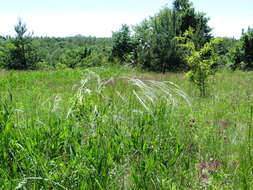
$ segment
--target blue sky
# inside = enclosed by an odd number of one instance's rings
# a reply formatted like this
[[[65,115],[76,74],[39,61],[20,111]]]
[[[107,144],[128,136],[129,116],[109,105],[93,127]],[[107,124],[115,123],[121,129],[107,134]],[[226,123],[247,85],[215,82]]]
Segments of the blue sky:
[[[171,6],[172,0],[92,0],[2,0],[0,8],[0,35],[14,34],[14,26],[17,21],[18,17],[21,17],[30,31],[34,31],[34,35],[39,36],[73,36],[78,34],[85,35],[89,35],[101,37],[106,37],[111,36],[111,32],[119,29],[123,23],[131,25],[136,24],[146,18],[155,14],[165,5]],[[250,10],[253,8],[253,0],[192,0],[195,8],[199,11],[205,12],[210,19],[209,25],[213,28],[213,34],[217,36],[240,37],[242,28],[253,27],[253,11]]]

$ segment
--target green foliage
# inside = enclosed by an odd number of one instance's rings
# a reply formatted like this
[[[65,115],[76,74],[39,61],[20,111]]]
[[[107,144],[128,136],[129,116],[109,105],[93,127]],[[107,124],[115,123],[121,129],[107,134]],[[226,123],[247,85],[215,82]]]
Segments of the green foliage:
[[[4,67],[8,69],[14,69],[23,70],[32,69],[36,69],[36,65],[39,61],[40,59],[38,55],[36,50],[33,45],[31,36],[30,34],[26,35],[27,31],[26,25],[19,19],[19,20],[16,26],[15,24],[16,37],[11,41],[13,45],[7,45],[8,52],[6,53],[9,54],[7,59],[5,59]]]
[[[229,52],[228,55],[229,59],[231,60],[232,64],[230,64],[231,69],[235,70],[236,69],[241,69],[243,70],[252,69],[253,57],[253,50],[252,52],[253,44],[253,31],[251,28],[247,28],[249,29],[245,32],[243,30],[241,39],[236,41],[235,40],[233,47],[231,47]]]
[[[253,29],[252,29],[249,27],[247,31],[247,32],[242,34],[242,46],[244,53],[244,60],[247,65],[245,66],[248,68],[253,68]]]
[[[91,67],[106,66],[108,58],[108,57],[101,53],[97,52],[93,52],[92,54],[91,52],[91,55],[82,60],[79,64],[80,67]]]
[[[215,46],[222,40],[218,38],[216,38],[205,44],[204,47],[199,50],[199,51],[195,49],[194,43],[192,41],[188,41],[186,45],[190,48],[191,52],[191,53],[186,59],[188,64],[190,68],[190,70],[187,74],[187,76],[193,84],[195,84],[198,88],[200,92],[200,96],[206,96],[206,94],[208,83],[208,77],[216,72],[215,71],[212,67],[216,62],[217,60],[217,56],[215,52]]]
[[[217,42],[218,43],[214,44],[214,51],[216,55],[216,61],[214,65],[213,64],[212,69],[217,69],[215,70],[222,69],[226,69],[231,68],[232,64],[233,64],[233,60],[231,54],[231,53],[235,47],[237,42],[236,41],[236,40],[232,38],[228,38],[222,37],[224,38],[219,37],[217,38]]]
[[[145,20],[134,28],[134,32],[132,36],[130,26],[124,25],[118,31],[113,33],[112,38],[106,38],[84,37],[80,35],[66,38],[55,38],[41,37],[31,38],[31,34],[27,34],[27,26],[20,21],[15,27],[17,34],[16,38],[10,38],[0,45],[3,49],[0,48],[0,62],[3,67],[11,69],[43,69],[47,70],[52,69],[69,67],[69,68],[93,66],[99,66],[113,62],[127,63],[147,69],[164,73],[167,71],[179,71],[186,70],[188,67],[182,55],[186,54],[185,49],[180,47],[176,38],[180,37],[188,28],[193,28],[192,40],[198,51],[211,38],[210,33],[210,29],[207,24],[208,20],[204,13],[197,12],[188,0],[175,0],[172,7],[173,8],[165,7],[155,15]],[[9,42],[15,45],[10,47]],[[6,53],[6,46],[9,46]]]
[[[89,59],[92,59],[92,57],[96,57],[96,55],[100,55],[103,59],[103,60],[107,60],[109,56],[110,52],[111,42],[111,38],[104,38],[86,37],[78,35],[73,37],[59,38],[46,38],[48,37],[38,38],[34,39],[36,43],[35,44],[38,50],[39,54],[43,61],[41,62],[47,63],[51,69],[56,68],[59,63],[71,68],[78,67],[85,67],[93,65],[100,65],[98,64],[89,64]],[[100,63],[104,62],[102,60],[101,59]]]
[[[139,25],[135,26],[135,34],[134,38],[136,42],[137,46],[136,48],[137,62],[141,64],[143,68],[149,69],[151,70],[164,72],[168,70],[179,70],[182,65],[183,60],[180,54],[180,50],[177,45],[177,41],[173,39],[176,37],[179,24],[180,20],[177,19],[178,17],[176,13],[167,8],[165,8],[159,13],[155,16],[149,19],[144,21]]]
[[[244,53],[242,45],[242,43],[239,39],[235,44],[233,48],[232,47],[228,55],[232,62],[232,65],[231,63],[230,67],[232,70],[240,69],[244,70],[245,68],[244,57]]]
[[[0,47],[0,68],[4,68],[7,62],[8,64],[11,61],[10,58],[9,50],[14,49],[15,49],[15,47],[10,41],[4,40]]]
[[[86,37],[79,35],[72,37],[61,38],[51,37],[32,37],[32,35],[27,33],[27,27],[20,19],[15,27],[16,34],[15,38],[7,36],[6,37],[0,36],[0,68],[15,69],[23,70],[26,69],[39,69],[46,70],[98,66],[102,66],[118,62],[129,64],[149,70],[161,72],[172,71],[187,71],[189,67],[184,57],[192,53],[186,46],[181,46],[184,35],[188,31],[193,30],[190,38],[196,51],[200,51],[208,41],[212,40],[211,29],[208,25],[209,18],[202,12],[197,12],[190,0],[174,0],[171,7],[165,6],[155,15],[144,20],[139,24],[133,27],[133,32],[128,25],[122,25],[118,32],[113,32],[112,38],[97,38],[92,36]],[[213,47],[216,55],[216,61],[210,68],[217,69],[230,68],[234,70],[237,68],[242,69],[251,69],[253,60],[252,51],[253,31],[249,28],[247,32],[243,33],[240,40],[225,38],[220,38],[219,42]]]
[[[38,72],[0,71],[0,88],[1,92],[0,105],[0,189],[152,189],[247,189],[251,190],[253,186],[252,161],[252,106],[253,96],[249,81],[253,80],[252,72],[221,72],[216,74],[212,86],[214,94],[203,99],[196,96],[197,92],[185,78],[183,74],[173,73],[162,75],[158,73],[140,72],[124,67],[110,67],[90,68],[86,70],[74,69],[46,72]],[[190,104],[181,98],[186,93]]]
[[[211,36],[210,31],[211,33],[211,29],[208,25],[209,18],[207,17],[206,17],[205,13],[200,12],[196,12],[194,8],[192,3],[188,0],[175,0],[173,3],[173,10],[176,11],[179,16],[181,20],[181,24],[179,26],[179,34],[183,34],[184,33],[191,27],[194,31],[192,38],[192,40],[194,43],[197,50],[199,50],[205,43],[210,41],[212,37]]]
[[[151,28],[151,24],[150,20],[147,20],[147,19],[143,21],[138,25],[134,27],[134,33],[135,31],[133,38],[134,44],[136,44],[135,50],[134,51],[136,62],[142,66],[144,68],[150,68],[150,65],[152,65],[152,60],[153,60],[151,52],[151,35],[152,33]]]
[[[162,71],[163,73],[168,70],[175,70],[179,69],[182,62],[180,55],[180,51],[177,45],[177,43],[175,39],[174,39],[177,34],[177,32],[179,24],[178,16],[175,11],[174,13],[169,9],[165,9],[162,11],[151,20],[151,28],[153,28],[153,30],[151,34],[151,54],[153,58],[153,66],[154,70]]]
[[[91,55],[92,50],[88,48],[84,48],[66,49],[64,53],[60,56],[60,62],[70,68],[74,68],[80,64],[85,59],[89,56]]]
[[[191,27],[194,31],[191,38],[195,45],[196,49],[200,49],[203,45],[211,39],[210,33],[211,29],[207,24],[208,20],[203,13],[196,12],[191,3],[187,0],[177,0],[173,2],[173,6],[171,9],[167,7],[163,8],[159,13],[147,20],[145,20],[134,28],[135,33],[134,35],[134,39],[136,46],[135,53],[137,61],[140,64],[145,68],[156,71],[164,72],[169,71],[173,71],[187,69],[187,66],[183,57],[185,49],[178,46],[178,42],[176,39],[182,35],[186,31]]]
[[[34,37],[33,38],[28,34],[23,37],[25,42],[30,44],[24,45],[28,51],[30,46],[30,50],[25,53],[27,62],[29,67],[28,69],[35,69],[50,70],[64,68],[84,67],[93,66],[99,66],[105,63],[107,64],[111,49],[111,38],[100,38],[79,36],[62,38]],[[17,52],[17,48],[14,43],[16,38],[9,37],[0,38],[0,68],[15,69],[21,69],[21,65],[17,64],[15,68],[13,64],[17,62],[19,58]],[[36,61],[36,65],[32,66],[31,62]]]
[[[115,32],[113,32],[112,37],[112,46],[111,55],[111,59],[117,58],[121,62],[125,62],[127,59],[127,55],[131,53],[133,50],[133,44],[131,40],[131,35],[129,26],[124,24],[119,31]]]
[[[191,3],[187,0],[175,0],[172,8],[165,7],[156,15],[145,20],[138,25],[134,27],[134,34],[131,38],[129,26],[123,25],[121,29],[117,32],[113,33],[113,38],[112,57],[117,57],[122,62],[127,61],[139,65],[143,68],[161,72],[181,70],[188,68],[183,57],[184,53],[183,49],[178,46],[176,38],[182,35],[188,28],[193,28],[194,32],[192,36],[192,40],[194,43],[196,48],[199,49],[207,42],[211,39],[210,33],[211,29],[207,24],[208,20],[203,13],[196,12]]]

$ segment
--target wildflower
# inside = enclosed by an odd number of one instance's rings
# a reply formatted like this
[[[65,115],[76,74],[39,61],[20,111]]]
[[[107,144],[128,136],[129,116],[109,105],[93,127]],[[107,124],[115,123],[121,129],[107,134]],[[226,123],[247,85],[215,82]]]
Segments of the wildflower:
[[[219,123],[220,126],[227,127],[229,124],[229,122],[225,120],[220,120]]]
[[[208,173],[213,173],[217,171],[213,169],[208,169]]]
[[[205,169],[208,165],[209,164],[205,162],[201,162],[199,165],[200,170],[201,169]]]
[[[208,179],[210,177],[206,174],[203,174],[201,175],[202,179]]]
[[[210,166],[215,167],[220,167],[222,165],[218,162],[212,162],[211,161]]]

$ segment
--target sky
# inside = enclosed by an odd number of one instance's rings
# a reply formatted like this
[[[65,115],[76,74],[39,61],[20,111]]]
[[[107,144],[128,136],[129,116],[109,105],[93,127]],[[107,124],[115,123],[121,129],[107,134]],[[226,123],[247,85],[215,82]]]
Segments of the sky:
[[[79,34],[85,36],[109,37],[112,35],[112,31],[116,31],[120,28],[122,24],[134,25],[139,23],[144,19],[154,15],[165,6],[171,7],[173,0],[88,0],[1,0],[0,13],[0,35],[15,35],[14,27],[19,17],[25,22],[29,31],[33,32],[35,36],[63,37],[68,36],[74,36]],[[253,27],[253,0],[192,0],[194,6],[197,11],[205,12],[210,19],[209,24],[213,29],[213,36],[232,37],[239,38],[241,34],[242,28]]]

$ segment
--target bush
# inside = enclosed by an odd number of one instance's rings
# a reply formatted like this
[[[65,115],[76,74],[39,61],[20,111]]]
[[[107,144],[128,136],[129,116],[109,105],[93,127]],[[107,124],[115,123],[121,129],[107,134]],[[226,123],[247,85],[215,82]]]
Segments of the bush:
[[[208,84],[208,80],[209,76],[215,74],[216,69],[212,69],[212,67],[217,61],[217,56],[215,53],[215,45],[217,45],[220,41],[220,39],[216,38],[205,44],[203,48],[198,51],[196,50],[194,45],[192,41],[188,41],[186,45],[190,48],[191,52],[186,58],[186,60],[190,68],[190,70],[187,74],[187,76],[192,83],[197,86],[200,92],[200,96],[206,96],[206,93]]]
[[[94,52],[93,53],[81,61],[78,66],[81,67],[94,67],[104,65],[107,63],[107,57],[106,57],[100,53]]]

